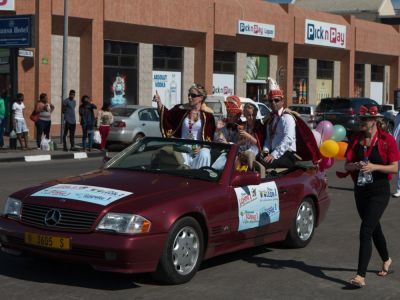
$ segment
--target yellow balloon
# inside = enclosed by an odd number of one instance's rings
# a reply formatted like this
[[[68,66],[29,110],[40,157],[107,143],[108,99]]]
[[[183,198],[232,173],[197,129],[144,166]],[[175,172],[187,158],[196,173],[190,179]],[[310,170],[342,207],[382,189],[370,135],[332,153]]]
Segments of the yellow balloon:
[[[337,142],[333,140],[327,140],[323,142],[320,147],[320,153],[325,157],[329,158],[334,157],[338,154],[339,150],[339,146]]]

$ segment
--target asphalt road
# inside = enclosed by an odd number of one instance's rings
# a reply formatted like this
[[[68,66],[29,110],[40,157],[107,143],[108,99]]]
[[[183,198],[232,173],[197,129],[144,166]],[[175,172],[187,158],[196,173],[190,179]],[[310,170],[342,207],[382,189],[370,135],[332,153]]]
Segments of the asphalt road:
[[[97,272],[87,266],[66,264],[39,259],[13,257],[0,252],[0,299],[158,299],[353,299],[400,299],[400,244],[398,231],[400,227],[400,199],[392,199],[383,217],[382,224],[386,235],[395,273],[383,279],[375,275],[381,264],[378,253],[374,250],[366,280],[367,284],[365,288],[356,290],[347,288],[346,282],[355,274],[357,264],[359,219],[354,204],[351,179],[337,179],[334,175],[334,171],[342,168],[342,162],[336,162],[328,174],[332,203],[326,219],[316,231],[311,243],[305,249],[286,249],[278,245],[268,245],[215,258],[204,262],[201,268],[192,281],[184,285],[172,286],[159,285],[147,275],[126,275]],[[90,159],[81,161],[54,161],[43,163],[0,163],[0,205],[2,206],[7,195],[13,191],[54,178],[86,172],[100,165],[100,159]]]

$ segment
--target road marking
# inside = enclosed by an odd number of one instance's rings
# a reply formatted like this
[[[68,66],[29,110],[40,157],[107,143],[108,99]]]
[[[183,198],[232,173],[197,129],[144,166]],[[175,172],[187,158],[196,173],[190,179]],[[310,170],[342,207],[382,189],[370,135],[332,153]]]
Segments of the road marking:
[[[88,158],[87,153],[83,152],[81,153],[74,153],[74,159],[79,159]]]
[[[26,162],[43,161],[51,160],[51,155],[33,155],[31,156],[26,156],[24,157]]]

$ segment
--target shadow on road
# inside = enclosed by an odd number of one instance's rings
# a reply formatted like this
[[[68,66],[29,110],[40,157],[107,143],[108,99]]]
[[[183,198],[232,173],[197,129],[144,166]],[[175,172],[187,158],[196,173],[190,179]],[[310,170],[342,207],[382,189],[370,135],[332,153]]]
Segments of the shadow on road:
[[[153,284],[156,282],[147,275],[136,275],[112,273],[95,271],[89,266],[68,263],[64,263],[40,258],[20,257],[16,257],[0,254],[0,276],[8,277],[26,281],[42,283],[49,283],[103,290],[122,290],[136,288],[140,288],[140,284]]]
[[[263,257],[248,257],[243,259],[249,263],[253,263],[259,267],[274,269],[281,269],[288,268],[297,269],[304,272],[316,277],[334,282],[340,284],[344,285],[344,289],[351,289],[351,285],[347,281],[337,278],[332,277],[325,274],[324,271],[347,271],[356,272],[356,269],[343,268],[339,268],[316,266],[308,265],[302,261],[292,260],[283,260],[271,259]]]
[[[343,190],[346,191],[354,191],[354,190],[353,188],[341,187],[332,186],[328,186],[329,189]]]

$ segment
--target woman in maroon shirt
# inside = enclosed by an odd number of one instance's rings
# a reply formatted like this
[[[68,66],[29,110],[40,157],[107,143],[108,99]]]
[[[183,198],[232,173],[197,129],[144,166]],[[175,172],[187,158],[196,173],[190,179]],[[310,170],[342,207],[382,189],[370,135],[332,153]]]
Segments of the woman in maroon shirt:
[[[398,164],[397,162],[400,158],[396,142],[392,136],[381,129],[379,118],[383,116],[380,115],[376,106],[362,106],[360,109],[360,115],[362,131],[351,140],[346,154],[347,158],[345,165],[345,169],[351,174],[355,184],[354,189],[355,199],[358,213],[361,219],[359,256],[357,273],[355,277],[350,280],[350,284],[359,287],[365,286],[365,278],[372,251],[372,240],[383,262],[381,271],[377,274],[380,276],[386,276],[389,272],[389,268],[392,262],[387,250],[386,241],[380,225],[380,219],[384,212],[388,204],[390,197],[390,184],[391,174],[396,173],[398,169]]]

